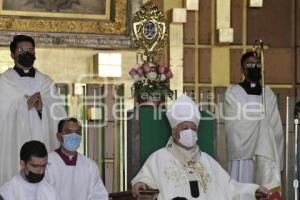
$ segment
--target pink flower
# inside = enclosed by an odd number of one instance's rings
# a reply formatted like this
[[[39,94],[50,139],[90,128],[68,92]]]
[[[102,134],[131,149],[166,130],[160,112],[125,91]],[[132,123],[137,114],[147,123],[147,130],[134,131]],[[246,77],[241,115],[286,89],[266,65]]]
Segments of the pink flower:
[[[134,68],[132,68],[129,72],[129,73],[132,77],[138,73],[136,69]]]
[[[151,69],[148,63],[146,63],[143,65],[143,69],[145,73],[148,73]]]
[[[144,71],[143,70],[143,66],[141,66],[137,68],[137,71],[139,75],[143,75]]]
[[[158,67],[158,71],[161,75],[162,74],[165,72],[166,68],[164,65],[159,65]]]
[[[170,79],[173,77],[173,74],[171,70],[169,69],[171,68],[166,68],[165,73],[166,77]]]

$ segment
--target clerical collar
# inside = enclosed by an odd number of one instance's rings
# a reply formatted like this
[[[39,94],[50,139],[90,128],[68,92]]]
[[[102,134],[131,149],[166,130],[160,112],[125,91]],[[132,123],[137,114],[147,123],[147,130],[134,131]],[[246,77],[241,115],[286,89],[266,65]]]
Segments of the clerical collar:
[[[205,193],[207,191],[209,183],[211,182],[211,176],[206,170],[202,163],[200,161],[201,157],[201,153],[199,149],[198,145],[196,145],[190,150],[186,150],[177,145],[174,141],[173,137],[171,136],[165,148],[174,156],[174,158],[182,164],[187,178],[188,178],[190,184],[190,188],[191,194],[194,198],[196,198],[200,195],[198,182]]]
[[[34,78],[35,76],[36,70],[32,67],[27,71],[26,69],[26,71],[16,66],[15,65],[13,69],[18,73],[20,77],[30,77]]]
[[[63,152],[62,152],[61,148],[59,148],[55,150],[56,154],[57,152],[58,154],[62,159],[66,165],[71,166],[76,166],[77,160],[77,155],[79,154],[74,155],[76,156],[70,157]]]
[[[262,93],[262,88],[260,84],[258,83],[254,84],[256,83],[252,83],[249,81],[245,80],[242,82],[238,84],[245,90],[247,94],[252,95],[261,95]]]
[[[166,149],[172,153],[177,159],[180,162],[184,165],[191,162],[195,163],[199,161],[201,156],[201,152],[197,144],[190,150],[186,150],[179,146],[175,143],[173,137],[171,136],[166,146]]]

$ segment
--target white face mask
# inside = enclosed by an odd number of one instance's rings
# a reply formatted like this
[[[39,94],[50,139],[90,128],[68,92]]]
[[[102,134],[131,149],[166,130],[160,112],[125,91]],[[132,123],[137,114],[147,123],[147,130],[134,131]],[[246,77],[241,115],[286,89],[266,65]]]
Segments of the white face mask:
[[[179,142],[183,145],[187,147],[191,147],[195,146],[196,143],[198,139],[197,134],[198,133],[191,129],[185,129],[187,130],[182,130],[180,133],[180,137]]]

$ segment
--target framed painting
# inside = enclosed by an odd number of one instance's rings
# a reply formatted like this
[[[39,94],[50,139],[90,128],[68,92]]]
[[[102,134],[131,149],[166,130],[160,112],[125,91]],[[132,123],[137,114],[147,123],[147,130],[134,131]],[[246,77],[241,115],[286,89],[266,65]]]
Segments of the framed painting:
[[[38,45],[71,47],[106,48],[131,48],[130,35],[131,30],[130,26],[133,13],[138,9],[141,4],[141,0],[0,0],[0,45],[8,45],[14,35],[22,33],[29,34],[34,37]]]
[[[47,0],[0,0],[0,15],[4,15],[13,16],[15,15],[20,16],[42,17],[59,18],[64,18],[87,19],[92,19],[109,20],[110,16],[111,0]]]

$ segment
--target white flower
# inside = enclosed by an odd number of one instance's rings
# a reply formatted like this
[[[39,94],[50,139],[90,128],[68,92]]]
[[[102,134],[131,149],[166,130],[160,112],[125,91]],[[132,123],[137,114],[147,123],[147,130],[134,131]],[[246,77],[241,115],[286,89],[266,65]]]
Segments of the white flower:
[[[160,76],[160,80],[163,81],[167,79],[166,75],[165,74],[161,74]]]
[[[157,77],[157,73],[152,71],[152,72],[147,73],[147,78],[151,81],[155,80]]]
[[[132,76],[135,82],[138,81],[140,77],[139,74],[136,74]]]

